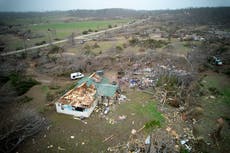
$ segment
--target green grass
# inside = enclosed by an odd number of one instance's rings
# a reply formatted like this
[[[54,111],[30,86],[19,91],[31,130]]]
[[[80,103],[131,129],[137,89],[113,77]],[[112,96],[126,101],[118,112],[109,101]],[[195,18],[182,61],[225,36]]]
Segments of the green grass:
[[[42,37],[37,38],[33,38],[29,40],[26,40],[26,48],[31,47],[36,45],[34,44],[44,41],[49,42],[49,38],[50,36],[53,42],[55,38],[62,39],[66,38],[72,34],[73,32],[77,35],[81,35],[84,30],[92,29],[94,31],[96,30],[107,29],[109,24],[110,25],[114,26],[115,25],[120,25],[128,22],[130,20],[126,19],[121,19],[119,20],[107,20],[91,21],[71,22],[67,23],[59,21],[54,21],[47,23],[39,24],[35,25],[29,24],[26,26],[21,27],[22,30],[31,30],[33,36],[37,35],[38,34],[42,36]],[[6,50],[9,51],[19,49],[24,49],[23,40],[23,39],[11,34],[6,34],[8,35],[0,35],[0,39],[4,40],[6,44]],[[53,33],[49,35],[48,30],[49,29],[55,29],[56,31],[56,35]],[[19,24],[19,23],[23,21],[20,20],[14,21]],[[31,19],[31,23],[32,21],[34,19]],[[29,22],[28,20],[26,23]]]
[[[41,88],[44,93],[47,93],[49,91],[49,87],[47,85],[43,85]]]
[[[213,88],[217,90],[221,95],[220,96],[221,101],[226,103],[230,104],[230,85],[228,81],[228,78],[224,75],[216,74],[218,75],[210,75],[204,78],[204,79],[206,82],[204,86],[205,88],[209,89]]]
[[[189,152],[185,147],[181,147],[180,149],[180,153],[189,153]]]
[[[172,44],[174,48],[173,52],[174,51],[175,53],[182,54],[186,54],[189,50],[190,52],[191,47],[190,46],[186,46],[186,44],[189,42],[180,42],[176,41],[178,42],[173,42]]]
[[[142,126],[144,126],[145,132],[149,133],[150,132],[154,129],[159,127],[163,126],[164,122],[164,118],[161,113],[157,110],[156,103],[157,102],[152,101],[148,101],[141,103],[140,102],[142,101],[137,102],[133,101],[132,102],[125,104],[121,107],[119,109],[117,113],[119,114],[123,114],[120,112],[130,112],[135,114],[135,120],[139,122],[142,122]],[[137,96],[139,95],[138,93]]]
[[[151,95],[142,92],[134,91],[129,91],[129,93],[127,95],[128,99],[130,96],[131,100],[131,101],[123,106],[124,107],[128,107],[123,109],[128,109],[135,111],[139,116],[146,117],[150,119],[154,119],[162,121],[164,120],[163,117],[159,111],[157,111],[157,110],[156,102],[150,99],[152,99]],[[122,109],[124,108],[120,108]]]
[[[77,31],[77,32],[81,32],[85,30],[91,29],[93,30],[97,30],[107,28],[110,23],[111,25],[127,23],[129,21],[127,20],[103,20],[101,21],[90,21],[74,22],[66,23],[60,22],[54,23],[50,23],[33,26],[32,26],[27,27],[32,30],[34,32],[47,32],[48,29],[55,29],[56,31],[57,37],[62,38],[69,36],[71,33]]]
[[[161,124],[159,120],[152,120],[146,123],[145,124],[145,129],[150,130],[153,128],[157,127],[161,127]]]
[[[6,45],[6,49],[4,50],[10,51],[15,50],[24,49],[24,46],[23,39],[19,37],[12,34],[9,34],[5,35],[0,35],[0,40],[2,40]],[[47,35],[46,37],[46,33],[43,33],[44,37],[40,38],[36,38],[30,39],[25,41],[26,45],[27,48],[35,46],[36,43],[39,43],[43,41],[49,42],[48,37]]]
[[[160,123],[160,124],[164,122],[164,118],[161,113],[157,110],[157,102],[153,101],[151,95],[142,92],[134,91],[129,91],[127,95],[128,98],[130,98],[130,102],[120,104],[123,105],[117,110],[117,114],[122,114],[123,112],[134,113],[136,117],[140,119],[143,121],[154,121],[152,120],[159,121]]]
[[[15,36],[11,34],[6,34],[8,35],[0,35],[0,40],[2,40],[6,45],[7,50],[10,50],[18,48],[24,48],[23,45],[23,40],[18,37]]]
[[[115,41],[101,41],[96,43],[100,46],[96,48],[93,48],[93,45],[97,42],[88,42],[84,45],[87,46],[87,45],[90,46],[90,50],[94,52],[92,53],[99,54],[100,52],[103,53],[110,49],[111,47],[122,46],[122,44],[126,41],[123,39],[119,39]]]
[[[148,101],[150,102],[146,102],[148,103],[144,105],[138,104],[137,103],[134,107],[139,114],[143,116],[148,117],[152,119],[154,119],[158,121],[163,121],[164,119],[160,112],[158,111],[157,110],[156,103],[153,101]]]

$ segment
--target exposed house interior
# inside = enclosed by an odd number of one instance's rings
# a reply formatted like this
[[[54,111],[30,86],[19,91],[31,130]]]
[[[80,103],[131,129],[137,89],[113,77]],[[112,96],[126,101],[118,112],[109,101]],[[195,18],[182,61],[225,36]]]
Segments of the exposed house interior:
[[[106,97],[109,99],[115,95],[119,86],[110,84],[109,83],[108,79],[95,73],[94,73],[88,77],[85,77],[78,81],[75,87],[62,96],[56,103],[56,109],[58,113],[62,113],[76,116],[81,117],[89,117],[91,113],[92,113],[97,104],[99,100],[99,98]]]

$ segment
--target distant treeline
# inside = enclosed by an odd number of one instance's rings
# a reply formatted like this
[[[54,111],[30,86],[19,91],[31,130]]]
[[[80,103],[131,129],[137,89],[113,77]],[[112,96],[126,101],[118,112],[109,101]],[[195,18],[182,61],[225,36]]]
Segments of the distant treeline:
[[[38,12],[0,12],[0,20],[1,24],[8,23],[3,21],[5,21],[14,19],[35,18],[55,18],[60,17],[85,18],[93,19],[124,18],[144,18],[150,16],[161,16],[172,15],[175,19],[177,18],[186,23],[197,23],[202,24],[213,23],[213,22],[221,24],[223,23],[225,24],[230,22],[230,7],[216,7],[212,8],[192,8],[173,10],[156,10],[152,11],[142,10],[121,9],[117,8],[110,9],[90,10],[78,10],[60,11]]]
[[[178,21],[181,21],[186,24],[194,23],[201,24],[223,24],[230,24],[230,7],[217,7],[213,8],[193,8],[174,10],[157,11],[154,13],[159,15],[166,14],[171,14],[173,18],[174,18]]]

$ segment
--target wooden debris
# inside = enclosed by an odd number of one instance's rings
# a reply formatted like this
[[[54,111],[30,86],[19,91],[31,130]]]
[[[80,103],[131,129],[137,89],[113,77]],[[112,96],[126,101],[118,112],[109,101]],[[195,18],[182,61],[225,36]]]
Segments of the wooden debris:
[[[77,120],[79,120],[85,124],[87,124],[87,122],[82,120],[81,118],[74,116],[73,118]]]
[[[113,151],[117,149],[117,148],[124,147],[127,145],[125,144],[119,144],[119,145],[112,147],[110,147],[106,150],[111,151]]]
[[[141,128],[137,130],[137,134],[138,133],[144,129],[145,127],[145,125],[141,127]]]
[[[113,134],[103,140],[103,143],[109,140],[110,139],[111,139],[115,136]]]
[[[59,146],[58,145],[58,150],[65,151],[66,149]]]
[[[54,106],[54,103],[52,101],[51,103],[45,104],[45,106]]]

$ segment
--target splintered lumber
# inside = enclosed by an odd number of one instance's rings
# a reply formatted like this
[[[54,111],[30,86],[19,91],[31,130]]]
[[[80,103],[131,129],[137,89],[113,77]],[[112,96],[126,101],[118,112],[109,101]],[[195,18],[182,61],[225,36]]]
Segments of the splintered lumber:
[[[110,139],[112,139],[114,135],[113,134],[103,140],[103,143],[109,140]]]
[[[139,130],[138,128],[137,133],[141,131],[145,128],[145,125],[143,125]]]
[[[143,90],[142,92],[152,95],[154,95],[154,93],[149,91]]]
[[[126,146],[126,144],[121,144],[113,147],[109,147],[108,150],[112,150],[118,148]]]

